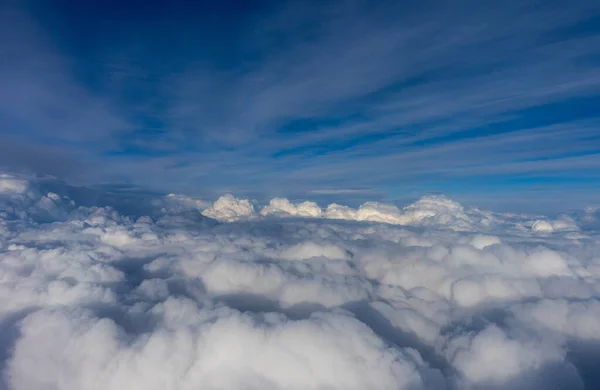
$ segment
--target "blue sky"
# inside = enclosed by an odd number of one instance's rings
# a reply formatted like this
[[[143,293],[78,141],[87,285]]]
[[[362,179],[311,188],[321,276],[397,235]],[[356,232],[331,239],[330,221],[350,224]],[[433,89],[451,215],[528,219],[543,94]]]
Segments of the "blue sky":
[[[600,4],[596,1],[289,1],[4,1],[0,13],[0,167],[53,175],[76,184],[161,192],[178,192],[212,199],[225,192],[258,199],[280,196],[355,204],[367,200],[405,201],[429,193],[444,193],[463,202],[500,209],[506,207],[548,212],[600,202]]]

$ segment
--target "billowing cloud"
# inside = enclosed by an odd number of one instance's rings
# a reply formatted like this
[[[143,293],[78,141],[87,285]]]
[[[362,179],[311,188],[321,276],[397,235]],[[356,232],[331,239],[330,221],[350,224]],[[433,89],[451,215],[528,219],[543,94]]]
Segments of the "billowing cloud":
[[[355,209],[348,206],[332,203],[322,208],[314,201],[306,201],[295,203],[285,198],[274,198],[257,213],[254,207],[256,202],[246,199],[237,198],[230,194],[224,195],[212,204],[208,202],[179,195],[170,194],[161,201],[155,201],[155,205],[164,205],[163,212],[170,212],[188,210],[202,210],[203,215],[224,222],[231,222],[266,217],[289,218],[313,218],[381,223],[406,226],[421,226],[462,231],[471,231],[492,232],[497,229],[521,232],[528,231],[543,235],[551,234],[555,231],[577,233],[580,229],[576,221],[572,216],[562,215],[555,219],[536,215],[500,214],[473,208],[466,208],[455,201],[441,195],[425,196],[401,209],[392,204],[368,201]],[[494,238],[473,237],[486,247],[486,241]],[[593,218],[589,211],[581,219],[588,222]]]
[[[564,216],[560,218],[553,221],[549,221],[544,219],[537,220],[531,225],[531,229],[535,232],[546,233],[551,233],[556,230],[563,231],[575,231],[579,229],[575,221],[571,218]]]
[[[220,221],[230,222],[242,219],[247,219],[253,217],[255,213],[254,207],[250,201],[246,199],[239,199],[230,194],[227,194],[222,196],[211,206],[207,208],[202,212],[205,216],[213,218]]]
[[[176,195],[154,204],[159,210],[154,217],[131,217],[102,204],[83,208],[67,197],[46,191],[34,178],[5,174],[0,177],[0,388],[14,390],[71,390],[136,388],[153,389],[427,389],[580,389],[597,387],[600,379],[594,369],[600,359],[600,235],[583,224],[579,215],[555,217],[495,213],[466,207],[440,196],[426,197],[404,208],[368,202],[357,209],[332,204],[323,209],[313,203],[276,199],[256,212],[255,202],[226,195],[211,204]],[[540,231],[538,221],[546,221],[553,230]]]
[[[305,217],[311,217],[316,218],[321,217],[323,213],[320,207],[314,202],[306,201],[296,205],[292,203],[287,199],[283,198],[275,198],[271,199],[270,203],[262,209],[261,214],[265,216],[273,214],[278,215],[284,214],[282,215]]]
[[[160,209],[164,213],[183,212],[193,210],[201,211],[210,207],[211,207],[211,203],[203,200],[194,198],[181,194],[171,193],[160,199],[156,199],[152,202],[155,207]]]
[[[465,228],[470,226],[471,222],[468,216],[464,214],[464,210],[461,205],[453,201],[442,196],[425,196],[416,202],[407,206],[402,211],[392,205],[385,204],[374,202],[368,202],[362,205],[356,210],[334,204],[327,207],[326,214],[329,218],[379,222],[402,225],[427,224],[434,224],[451,225],[456,228]]]

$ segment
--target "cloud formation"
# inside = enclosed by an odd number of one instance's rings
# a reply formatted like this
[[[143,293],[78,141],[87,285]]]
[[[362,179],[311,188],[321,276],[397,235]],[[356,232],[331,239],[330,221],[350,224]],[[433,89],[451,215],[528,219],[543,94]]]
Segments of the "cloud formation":
[[[323,210],[309,201],[297,204],[277,198],[256,212],[255,203],[227,195],[210,204],[174,196],[153,205],[158,208],[155,218],[126,216],[105,205],[82,207],[65,197],[46,192],[36,179],[4,173],[0,178],[0,367],[2,371],[0,388],[14,390],[70,390],[139,388],[150,389],[356,389],[594,389],[600,382],[594,367],[600,359],[600,237],[597,231],[572,225],[579,217],[552,219],[547,217],[497,213],[467,208],[442,196],[426,197],[402,209],[371,203],[352,209],[332,204]],[[540,221],[546,221],[554,230],[539,230]]]
[[[213,218],[219,221],[231,222],[241,220],[249,219],[255,216],[255,212],[253,204],[248,199],[239,199],[230,194],[227,194],[222,196],[211,205],[203,210],[202,214],[208,217]]]
[[[256,201],[236,197],[230,194],[222,196],[213,203],[180,195],[169,194],[163,201],[155,201],[155,204],[166,204],[162,211],[200,210],[203,215],[224,222],[231,222],[265,218],[299,218],[344,220],[362,222],[376,222],[394,225],[442,228],[460,231],[476,231],[491,232],[500,228],[510,231],[533,232],[543,235],[556,231],[576,233],[580,228],[573,216],[563,214],[554,219],[543,216],[507,213],[496,213],[476,208],[467,209],[459,203],[441,195],[427,195],[401,209],[393,204],[369,201],[361,205],[357,209],[335,203],[330,204],[322,208],[314,201],[304,201],[295,203],[285,198],[274,198],[261,208]],[[588,207],[580,219],[584,222],[593,220],[593,208]],[[480,236],[477,240],[482,240],[480,245],[485,245],[487,238]],[[255,206],[259,207],[260,212],[255,211]]]
[[[321,217],[323,213],[320,207],[314,202],[307,201],[297,204],[291,203],[288,199],[282,198],[275,198],[270,200],[269,205],[265,206],[261,211],[261,215],[265,216],[274,214],[275,215],[306,217],[311,217],[316,218]]]

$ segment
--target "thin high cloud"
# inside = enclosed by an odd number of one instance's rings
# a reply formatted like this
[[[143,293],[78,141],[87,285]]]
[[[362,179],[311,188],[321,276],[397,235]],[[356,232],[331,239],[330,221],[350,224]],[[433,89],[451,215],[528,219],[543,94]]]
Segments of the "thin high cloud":
[[[208,136],[222,137],[221,142],[232,143],[236,154],[217,165],[219,171],[234,166],[241,176],[251,175],[253,180],[278,183],[288,187],[304,187],[316,184],[326,187],[329,180],[341,186],[353,179],[370,186],[396,180],[418,181],[420,177],[430,175],[474,177],[487,173],[500,176],[538,174],[560,176],[566,172],[591,172],[597,165],[598,140],[590,136],[598,126],[596,121],[567,121],[556,128],[538,125],[529,117],[545,114],[526,110],[576,98],[596,96],[600,80],[596,65],[583,60],[591,55],[597,33],[577,34],[569,31],[589,18],[594,9],[584,7],[566,12],[561,8],[547,8],[538,3],[503,5],[490,9],[460,4],[460,14],[441,6],[429,14],[417,9],[398,10],[388,5],[379,10],[366,12],[360,5],[330,9],[285,9],[272,14],[255,34],[263,38],[257,50],[266,53],[261,61],[244,64],[239,73],[223,76],[228,86],[217,96],[228,119],[225,126],[211,125],[223,131]],[[192,72],[182,75],[176,90],[185,97],[171,101],[174,106],[193,107],[194,96],[201,102],[205,76]],[[290,40],[289,44],[270,50],[269,44],[280,35]],[[215,162],[217,156],[209,152],[203,157],[186,156],[190,161]],[[189,119],[196,123],[210,113],[201,112]],[[310,30],[305,39],[298,31],[303,28]],[[282,183],[281,172],[291,179]],[[566,155],[589,155],[573,159]],[[403,166],[390,172],[389,166]],[[187,120],[184,114],[174,119]],[[323,23],[308,28],[315,21]]]
[[[230,187],[234,192],[257,185],[268,188],[277,187],[280,193],[267,195],[307,197],[309,191],[342,188],[376,189],[380,197],[398,196],[390,183],[402,183],[421,192],[450,189],[446,182],[456,178],[474,180],[482,176],[509,178],[545,175],[550,181],[594,176],[598,162],[597,115],[593,109],[597,102],[600,80],[594,48],[598,46],[598,31],[593,25],[600,11],[593,1],[569,5],[536,1],[483,4],[476,2],[433,2],[418,5],[392,2],[373,4],[358,1],[329,4],[285,3],[244,12],[223,24],[226,34],[213,24],[201,23],[213,10],[189,10],[200,22],[184,21],[185,10],[156,12],[159,5],[150,6],[147,19],[154,24],[152,30],[126,7],[108,7],[60,9],[48,17],[36,7],[5,13],[12,39],[2,44],[12,52],[7,70],[3,101],[11,123],[3,136],[32,144],[58,143],[65,155],[91,163],[104,181],[121,181],[165,191],[196,192]],[[13,123],[15,118],[27,122],[27,131]],[[22,159],[14,159],[3,165],[24,165]],[[106,20],[114,20],[113,29],[106,29]],[[67,25],[61,32],[51,26]],[[161,184],[168,177],[169,189]],[[88,177],[90,183],[101,179]]]
[[[111,106],[109,98],[89,91],[78,82],[72,71],[77,60],[63,52],[50,40],[46,31],[26,12],[16,7],[16,3],[10,1],[0,6],[0,50],[3,60],[0,64],[0,82],[3,86],[0,92],[0,117],[2,121],[0,136],[3,151],[0,160],[0,166],[27,170],[42,174],[50,174],[82,180],[92,172],[100,173],[102,166],[95,158],[105,148],[115,144],[112,135],[129,129],[127,122]],[[86,174],[82,174],[83,166],[88,167]]]

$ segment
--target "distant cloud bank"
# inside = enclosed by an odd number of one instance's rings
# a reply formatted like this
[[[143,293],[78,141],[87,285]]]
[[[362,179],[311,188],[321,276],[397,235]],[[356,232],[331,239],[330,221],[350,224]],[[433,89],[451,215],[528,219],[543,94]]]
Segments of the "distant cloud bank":
[[[223,195],[213,203],[181,195],[169,194],[165,200],[170,210],[178,210],[193,209],[198,210],[205,216],[221,222],[230,222],[254,220],[262,218],[305,218],[370,222],[407,226],[426,226],[461,231],[491,231],[499,229],[522,232],[551,233],[556,231],[565,232],[573,232],[581,230],[572,216],[562,215],[555,220],[544,216],[497,213],[476,208],[465,209],[462,205],[442,195],[428,195],[400,209],[394,205],[377,202],[366,202],[356,209],[335,203],[330,204],[323,208],[313,201],[306,201],[295,203],[285,198],[272,198],[267,205],[261,206],[251,200],[237,198],[231,194]],[[592,218],[594,207],[587,207],[588,218]]]

